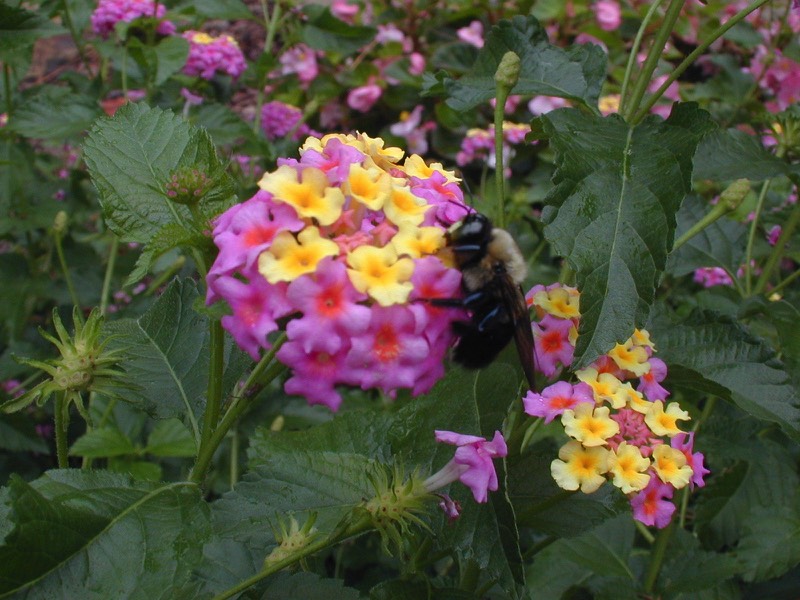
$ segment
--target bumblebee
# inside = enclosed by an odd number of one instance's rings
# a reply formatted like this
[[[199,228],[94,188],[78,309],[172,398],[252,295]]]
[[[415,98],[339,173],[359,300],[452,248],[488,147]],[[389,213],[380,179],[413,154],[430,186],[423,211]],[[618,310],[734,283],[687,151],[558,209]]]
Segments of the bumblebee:
[[[447,245],[455,263],[462,273],[462,288],[464,295],[463,299],[444,301],[451,306],[462,306],[471,312],[470,321],[458,321],[453,324],[454,331],[459,338],[453,351],[453,360],[467,368],[481,368],[491,363],[513,338],[515,342],[520,360],[531,390],[534,386],[534,344],[529,313],[521,286],[527,271],[525,262],[515,241],[507,231],[494,227],[487,217],[479,213],[471,213],[446,234]]]

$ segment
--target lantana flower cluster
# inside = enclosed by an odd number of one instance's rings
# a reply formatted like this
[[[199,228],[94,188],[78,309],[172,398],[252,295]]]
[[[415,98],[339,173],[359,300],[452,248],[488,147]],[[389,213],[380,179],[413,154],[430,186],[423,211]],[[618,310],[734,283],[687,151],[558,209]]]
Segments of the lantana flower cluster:
[[[403,159],[403,151],[364,134],[352,135],[330,134],[320,138],[309,137],[300,150],[300,159],[279,159],[277,169],[262,176],[256,196],[218,216],[212,234],[220,252],[208,274],[208,303],[225,299],[233,313],[222,318],[222,324],[254,359],[271,346],[268,335],[285,328],[287,338],[275,356],[293,372],[285,384],[286,393],[304,395],[311,404],[323,404],[335,411],[343,400],[337,388],[341,384],[379,390],[391,397],[400,389],[410,389],[414,396],[426,392],[444,373],[444,358],[454,339],[451,326],[453,320],[464,317],[462,310],[434,304],[430,299],[459,297],[461,273],[448,264],[444,232],[468,212],[456,177],[438,164],[428,165],[416,154]]]
[[[456,161],[459,166],[465,166],[475,161],[485,162],[491,168],[496,168],[496,158],[494,144],[495,131],[493,125],[486,129],[474,128],[467,131],[466,137],[462,141],[460,150],[456,156]],[[526,135],[530,130],[530,125],[508,122],[503,122],[503,137],[504,143],[503,154],[505,162],[504,171],[510,176],[508,165],[515,154],[513,146],[523,143]]]
[[[190,76],[198,76],[207,80],[212,79],[217,71],[235,78],[239,77],[245,70],[247,65],[243,54],[236,40],[228,34],[215,37],[203,32],[190,30],[183,33],[183,37],[190,43],[189,54],[183,72]]]
[[[632,336],[585,368],[575,371],[576,381],[558,381],[546,387],[539,393],[530,391],[523,400],[526,414],[543,418],[547,423],[559,418],[569,441],[559,449],[558,458],[551,463],[551,474],[558,485],[565,490],[593,493],[608,479],[628,496],[636,519],[647,525],[665,527],[670,521],[676,506],[670,501],[674,491],[689,486],[703,486],[706,473],[702,454],[693,451],[693,433],[683,432],[679,426],[689,420],[689,414],[675,402],[668,402],[669,391],[661,385],[668,371],[665,363],[654,356],[655,348],[647,330],[636,330]],[[525,296],[538,317],[533,324],[536,367],[548,377],[560,375],[572,362],[579,318],[579,293],[576,289],[556,284],[548,287],[536,286]]]
[[[131,22],[140,18],[151,18],[162,19],[167,11],[163,3],[157,3],[153,0],[101,0],[91,16],[92,31],[106,38],[113,30],[117,22]],[[156,31],[163,35],[172,35],[177,30],[172,22],[164,20],[158,24]]]

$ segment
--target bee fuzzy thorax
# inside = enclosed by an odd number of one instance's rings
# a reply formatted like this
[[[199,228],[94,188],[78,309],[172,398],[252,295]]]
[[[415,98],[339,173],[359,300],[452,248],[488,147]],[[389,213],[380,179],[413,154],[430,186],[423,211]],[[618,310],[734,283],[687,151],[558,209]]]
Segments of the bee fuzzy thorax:
[[[515,284],[520,285],[524,280],[527,274],[527,268],[523,258],[520,253],[515,242],[512,237],[507,231],[495,227],[492,231],[492,236],[487,248],[489,257],[493,257],[494,260],[503,264],[507,274]]]

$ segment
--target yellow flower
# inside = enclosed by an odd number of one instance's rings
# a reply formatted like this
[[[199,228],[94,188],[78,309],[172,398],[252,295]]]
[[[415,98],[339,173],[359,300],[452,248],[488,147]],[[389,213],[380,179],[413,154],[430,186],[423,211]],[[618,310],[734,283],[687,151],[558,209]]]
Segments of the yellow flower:
[[[630,339],[631,339],[632,343],[638,346],[644,346],[648,347],[655,352],[655,344],[651,341],[649,332],[645,329],[635,329],[633,334]]]
[[[207,45],[213,43],[216,39],[206,33],[202,32],[195,32],[191,37],[191,41],[197,44]]]
[[[621,489],[622,493],[628,493],[643,490],[650,481],[650,475],[646,473],[650,465],[650,460],[642,456],[641,452],[638,447],[622,442],[615,451],[611,452],[609,459],[609,471],[613,476],[613,484]]]
[[[387,200],[384,204],[383,209],[386,216],[389,221],[398,226],[405,224],[417,226],[423,222],[425,213],[430,206],[424,199],[414,195],[406,185],[392,185],[391,191]]]
[[[532,302],[537,308],[547,313],[562,319],[576,318],[580,316],[579,307],[579,293],[575,288],[565,287],[561,287],[550,290],[541,290],[535,293],[532,298]]]
[[[366,134],[362,133],[358,133],[356,138],[357,143],[353,145],[363,152],[379,167],[387,170],[391,168],[403,157],[404,151],[397,147],[388,147],[384,148],[384,140],[380,138],[372,138]]]
[[[693,470],[687,463],[686,456],[679,450],[664,444],[660,444],[653,451],[654,470],[662,481],[671,485],[677,489],[681,489],[688,484],[693,474]]]
[[[319,262],[327,256],[338,256],[339,248],[337,244],[331,241],[320,237],[317,227],[308,227],[299,233],[297,241],[291,232],[285,231],[278,234],[274,239],[271,247],[259,255],[258,268],[260,273],[271,283],[276,283],[282,281],[291,281],[303,274],[314,272]]]
[[[564,411],[561,418],[566,433],[588,447],[600,446],[605,445],[607,439],[619,433],[619,425],[609,417],[609,407],[595,407],[588,403],[581,403],[573,410],[568,409]]]
[[[376,167],[366,169],[359,164],[353,163],[350,167],[348,178],[342,185],[343,192],[370,209],[377,211],[383,208],[385,201],[389,198],[392,188],[392,180],[388,173]]]
[[[551,462],[551,473],[553,478],[562,489],[574,491],[580,488],[583,493],[594,493],[605,481],[603,474],[608,471],[609,463],[609,451],[603,447],[589,448],[583,447],[579,442],[572,440],[559,449],[559,458]]]
[[[403,165],[407,175],[410,177],[414,176],[423,179],[428,179],[436,172],[440,173],[446,177],[446,183],[457,183],[461,181],[460,178],[456,177],[455,172],[445,170],[441,163],[432,163],[428,165],[423,158],[415,154],[407,157]]]
[[[613,408],[618,409],[624,407],[626,403],[627,396],[622,388],[622,382],[613,375],[609,373],[600,373],[594,368],[589,367],[575,372],[578,379],[587,384],[592,388],[595,400],[598,404],[606,401],[610,403]]]
[[[650,404],[649,409],[645,414],[645,422],[650,429],[658,436],[667,436],[672,437],[682,432],[677,425],[677,420],[690,420],[688,412],[682,410],[677,402],[671,402],[664,411],[664,403],[660,399]]]
[[[602,115],[607,115],[611,113],[615,113],[619,111],[620,103],[620,94],[614,94],[612,95],[607,95],[600,98],[598,103],[598,107]]]
[[[358,291],[366,293],[382,306],[388,306],[393,304],[406,302],[413,287],[409,280],[413,272],[414,266],[413,260],[407,257],[399,258],[393,246],[389,244],[383,248],[378,248],[371,246],[360,246],[348,254],[347,263],[351,268],[347,270],[350,280]]]
[[[391,243],[394,247],[399,255],[407,255],[413,258],[420,258],[426,255],[434,254],[439,250],[445,246],[445,237],[444,232],[441,228],[435,227],[417,227],[409,225],[401,225],[397,234],[392,238]]]
[[[634,389],[629,382],[624,382],[620,388],[619,393],[624,396],[628,407],[642,414],[646,414],[652,407],[652,402],[645,399],[642,393]]]
[[[624,344],[617,344],[612,350],[608,352],[608,356],[615,362],[620,369],[626,370],[631,372],[638,377],[640,377],[650,371],[649,357],[644,347],[638,346],[634,346],[630,339]]]
[[[321,225],[330,225],[339,218],[345,200],[344,196],[339,188],[330,186],[326,174],[321,170],[313,167],[303,168],[300,181],[296,168],[287,165],[279,167],[275,172],[265,174],[259,183],[260,188],[272,194],[273,200],[288,204],[293,207],[299,216],[305,218],[313,218]]]

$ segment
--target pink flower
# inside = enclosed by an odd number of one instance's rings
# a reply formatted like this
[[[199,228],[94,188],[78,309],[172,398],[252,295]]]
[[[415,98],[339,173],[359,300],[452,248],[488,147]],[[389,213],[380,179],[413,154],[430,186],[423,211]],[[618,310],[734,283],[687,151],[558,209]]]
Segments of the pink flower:
[[[131,22],[139,18],[151,18],[162,19],[166,12],[166,7],[161,3],[156,4],[153,0],[101,0],[91,16],[92,30],[105,38],[114,30],[114,26],[119,22]],[[164,21],[159,23],[156,30],[159,34],[170,35],[176,32],[175,25],[169,21]]]
[[[333,0],[330,6],[331,13],[337,18],[348,23],[353,24],[354,18],[360,11],[360,7],[356,4],[350,4],[345,0]]]
[[[596,19],[601,29],[608,31],[613,31],[619,28],[621,21],[621,9],[619,3],[614,0],[598,0],[594,6]]]
[[[461,509],[460,503],[454,500],[449,496],[445,494],[440,494],[441,501],[440,501],[438,506],[442,509],[448,519],[448,521],[452,523],[460,517]]]
[[[643,457],[648,457],[652,454],[654,447],[663,443],[650,429],[645,422],[645,415],[630,408],[622,408],[609,417],[619,425],[619,433],[613,436],[606,441],[612,449],[616,449],[623,441],[629,445],[638,447]]]
[[[288,341],[281,347],[276,355],[279,360],[293,368],[293,376],[287,380],[284,386],[286,393],[304,396],[310,404],[323,404],[333,411],[337,411],[342,401],[341,395],[334,389],[339,380],[339,373],[345,369],[346,346],[331,344],[331,340],[314,336],[309,340]]]
[[[476,20],[471,22],[469,26],[461,28],[457,30],[457,35],[459,39],[478,48],[482,48],[484,44],[484,29],[481,21]]]
[[[567,366],[571,364],[574,353],[574,348],[569,339],[569,333],[574,325],[570,319],[560,319],[548,314],[543,317],[541,321],[532,325],[534,337],[534,349],[536,368],[550,378],[558,371],[558,363]]]
[[[671,447],[680,450],[685,456],[687,461],[687,465],[692,468],[693,474],[690,482],[691,486],[703,487],[705,484],[704,477],[711,472],[704,467],[704,456],[701,452],[693,453],[693,446],[694,432],[688,433],[681,433],[675,436],[671,440]]]
[[[577,405],[582,402],[594,404],[595,402],[591,388],[585,382],[574,385],[564,381],[560,381],[542,390],[541,394],[531,391],[523,398],[524,410],[528,415],[546,418],[544,423],[549,423],[566,410],[574,410]]]
[[[366,85],[355,88],[348,93],[347,100],[348,106],[354,110],[367,113],[382,95],[382,89],[377,84],[371,83]]]
[[[475,502],[484,503],[488,501],[488,491],[496,491],[498,487],[498,480],[492,459],[498,457],[505,457],[507,453],[507,446],[501,433],[497,430],[492,441],[488,441],[480,437],[460,434],[453,432],[436,430],[435,435],[436,441],[458,446],[453,459],[441,470],[427,479],[424,484],[427,491],[434,491],[458,479],[464,484],[471,489]]]
[[[316,52],[304,44],[299,44],[283,53],[279,59],[281,66],[279,73],[283,75],[296,74],[301,83],[307,84],[314,80],[319,74]]]
[[[244,72],[247,66],[244,56],[235,39],[227,34],[215,38],[203,32],[188,30],[182,35],[190,44],[189,53],[186,64],[183,69],[184,73],[190,76],[197,76],[208,80],[212,79],[217,72],[236,78]]]
[[[782,232],[782,229],[780,225],[775,225],[768,231],[768,242],[771,246],[775,246]]]
[[[670,500],[673,495],[674,488],[670,485],[662,483],[657,477],[653,476],[647,486],[630,500],[634,518],[646,525],[661,528],[667,527],[675,510],[675,506]]]
[[[535,96],[528,104],[528,110],[535,116],[547,113],[558,108],[566,107],[570,104],[567,100],[559,97],[543,96]]]
[[[728,273],[722,267],[705,267],[696,269],[694,273],[694,281],[701,284],[705,287],[708,288],[719,285],[733,286],[733,281]]]

